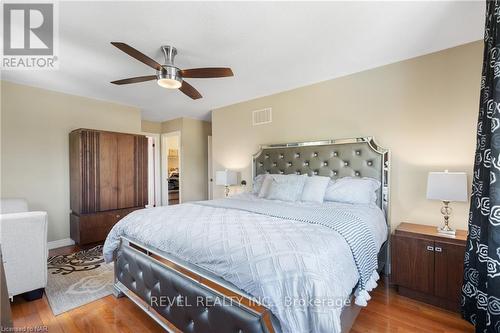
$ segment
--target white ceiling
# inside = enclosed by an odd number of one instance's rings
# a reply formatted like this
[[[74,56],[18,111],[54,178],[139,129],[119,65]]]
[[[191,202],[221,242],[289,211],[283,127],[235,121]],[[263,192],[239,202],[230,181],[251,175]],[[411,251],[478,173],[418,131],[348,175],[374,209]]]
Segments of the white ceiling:
[[[174,2],[61,2],[59,8],[60,66],[58,71],[2,71],[3,79],[48,89],[135,106],[141,108],[143,119],[161,121],[183,116],[205,119],[210,119],[210,110],[223,106],[337,77],[481,39],[483,32],[485,6],[484,1],[464,2],[288,2]],[[129,77],[154,74],[154,70],[128,56],[108,43],[122,40],[163,64],[160,45],[171,44],[178,49],[176,64],[181,68],[227,66],[233,68],[234,78],[186,80],[200,91],[204,98],[194,101],[178,91],[160,88],[154,81],[123,86],[111,85],[110,81]]]

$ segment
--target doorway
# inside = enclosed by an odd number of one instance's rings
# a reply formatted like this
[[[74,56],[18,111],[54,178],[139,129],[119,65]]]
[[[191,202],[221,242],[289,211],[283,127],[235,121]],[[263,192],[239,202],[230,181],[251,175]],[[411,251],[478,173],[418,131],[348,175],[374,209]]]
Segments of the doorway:
[[[179,131],[162,134],[162,205],[173,205],[181,203],[181,138],[180,131]]]

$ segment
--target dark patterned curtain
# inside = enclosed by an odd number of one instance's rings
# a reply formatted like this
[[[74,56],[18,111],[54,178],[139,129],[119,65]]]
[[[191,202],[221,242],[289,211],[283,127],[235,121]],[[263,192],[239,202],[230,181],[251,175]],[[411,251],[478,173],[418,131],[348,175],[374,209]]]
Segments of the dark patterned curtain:
[[[477,143],[474,168],[469,221],[469,232],[464,263],[464,277],[461,304],[463,317],[476,326],[476,332],[487,333],[500,333],[500,47],[498,39],[498,31],[500,24],[500,0],[487,1],[484,43],[484,52],[477,134]]]

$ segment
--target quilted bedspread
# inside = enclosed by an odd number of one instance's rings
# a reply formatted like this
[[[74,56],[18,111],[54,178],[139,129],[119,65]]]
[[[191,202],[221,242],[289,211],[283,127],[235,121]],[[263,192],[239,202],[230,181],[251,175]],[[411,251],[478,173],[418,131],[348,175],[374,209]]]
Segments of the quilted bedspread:
[[[219,207],[213,205],[190,203],[173,206],[166,206],[135,211],[127,216],[114,226],[107,238],[104,247],[104,257],[108,262],[113,260],[114,250],[119,246],[120,236],[128,236],[210,271],[250,294],[270,309],[279,321],[283,333],[330,332],[340,332],[340,316],[342,308],[348,302],[350,293],[361,279],[350,247],[343,236],[333,229],[323,225],[276,217],[244,210]],[[385,240],[387,233],[385,220],[380,209],[374,205],[353,205],[336,203],[314,204],[287,203],[272,201],[276,204],[307,210],[329,207],[355,219],[364,226],[360,230],[371,232],[377,250]],[[260,201],[251,195],[242,195],[237,200]]]

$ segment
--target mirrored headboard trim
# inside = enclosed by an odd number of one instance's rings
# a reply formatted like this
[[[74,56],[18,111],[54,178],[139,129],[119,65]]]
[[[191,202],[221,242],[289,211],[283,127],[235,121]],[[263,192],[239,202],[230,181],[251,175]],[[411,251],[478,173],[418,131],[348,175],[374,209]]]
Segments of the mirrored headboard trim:
[[[280,174],[302,174],[328,176],[334,179],[348,176],[357,177],[368,177],[378,179],[381,183],[381,188],[377,194],[377,202],[386,215],[387,223],[390,227],[389,217],[390,213],[390,189],[389,185],[390,175],[390,151],[377,144],[373,137],[360,137],[358,138],[342,139],[262,145],[257,153],[253,155],[252,172],[253,177],[263,173]]]

